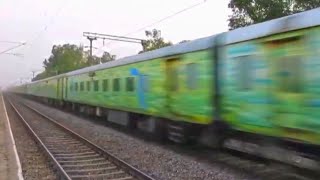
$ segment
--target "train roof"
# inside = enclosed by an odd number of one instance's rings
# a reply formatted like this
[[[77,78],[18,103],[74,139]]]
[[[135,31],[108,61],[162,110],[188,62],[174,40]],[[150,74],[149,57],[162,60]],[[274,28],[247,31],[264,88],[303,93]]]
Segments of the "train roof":
[[[43,79],[35,81],[29,83],[23,84],[22,85],[32,84],[40,82],[47,81],[58,78],[66,76],[66,73],[62,74],[61,74],[54,76],[53,76]]]
[[[227,33],[225,41],[226,44],[230,44],[259,38],[283,32],[290,31],[312,27],[320,25],[320,7],[315,9],[311,10],[276,19],[264,22],[233,30]]]

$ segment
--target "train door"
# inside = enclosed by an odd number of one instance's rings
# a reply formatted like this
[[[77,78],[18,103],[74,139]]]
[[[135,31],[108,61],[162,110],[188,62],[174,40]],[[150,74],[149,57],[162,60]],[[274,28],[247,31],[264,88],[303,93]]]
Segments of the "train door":
[[[68,77],[65,78],[65,82],[64,85],[65,83],[64,88],[64,93],[65,91],[64,95],[64,99],[67,99],[68,97]]]
[[[271,93],[274,100],[272,122],[280,128],[283,135],[292,138],[298,136],[296,129],[300,129],[301,122],[307,120],[305,116],[306,111],[304,102],[308,100],[308,96],[305,90],[307,76],[307,72],[305,70],[308,59],[305,52],[304,42],[302,36],[297,36],[290,38],[272,41],[267,43],[268,54],[267,57],[269,61],[271,69],[270,70],[270,75],[272,80],[271,89]]]
[[[60,99],[63,99],[64,95],[64,84],[65,78],[61,78],[61,85],[60,90],[61,94]]]
[[[178,96],[177,98],[179,87],[179,79],[178,64],[179,59],[175,58],[173,59],[169,59],[165,62],[166,74],[166,81],[167,99],[167,106],[170,113],[175,114],[176,114],[176,110],[178,107]]]
[[[63,97],[63,86],[64,88],[63,83],[63,78],[58,78],[57,83],[57,98],[60,99]]]
[[[56,89],[57,95],[56,95],[59,100],[60,94],[60,78],[57,79],[57,84]]]
[[[270,135],[273,131],[272,126],[269,122],[268,119],[271,113],[269,109],[270,100],[268,90],[268,83],[267,72],[268,68],[266,60],[261,54],[262,49],[260,44],[251,42],[247,42],[237,45],[229,45],[226,49],[226,59],[220,67],[224,69],[221,70],[221,76],[223,83],[221,83],[221,91],[222,95],[221,100],[221,115],[223,119],[227,121],[236,129],[240,131],[265,134]]]

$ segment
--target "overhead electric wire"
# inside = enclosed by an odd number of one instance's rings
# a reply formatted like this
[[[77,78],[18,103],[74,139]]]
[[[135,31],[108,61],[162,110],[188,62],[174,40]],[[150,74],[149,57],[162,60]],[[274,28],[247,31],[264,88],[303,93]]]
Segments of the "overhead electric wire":
[[[23,57],[23,54],[17,53],[2,53],[6,55],[11,55],[19,57]]]
[[[48,24],[45,25],[43,30],[42,30],[38,33],[36,34],[35,38],[32,39],[26,42],[20,43],[22,42],[6,41],[0,41],[0,42],[5,43],[14,43],[19,44],[19,45],[12,47],[9,48],[1,52],[0,51],[0,55],[8,52],[19,47],[26,45],[31,45],[31,42],[35,41],[38,37],[39,38],[42,32],[47,31],[48,26],[53,23],[54,18],[52,15],[51,18]],[[57,11],[55,16],[58,16],[60,12],[61,12],[63,8],[66,4],[66,3],[67,2],[63,3],[63,5],[59,7],[58,11]]]
[[[16,46],[12,47],[11,47],[5,50],[0,52],[0,55],[10,51],[17,48],[25,45],[27,43],[23,43]]]
[[[146,29],[147,28],[159,23],[160,23],[177,15],[194,8],[206,2],[207,1],[205,1],[197,3],[185,8],[170,15],[165,17],[150,24],[146,25],[145,26],[134,31],[128,33],[123,36],[127,36],[141,31]]]
[[[133,31],[123,35],[121,36],[128,36],[135,33],[139,32],[146,29],[147,28],[159,23],[160,23],[182,13],[189,10],[194,8],[200,5],[201,5],[207,1],[205,0],[204,1],[197,3],[187,7],[172,14],[165,17],[154,22],[137,29]],[[101,49],[101,48],[105,46],[105,44],[99,48],[99,52]],[[113,42],[109,42],[109,43],[106,44],[109,45]]]
[[[0,43],[4,43],[15,44],[24,44],[22,42],[8,41],[0,41]]]
[[[0,52],[0,55],[5,54],[16,55],[17,57],[17,54],[13,53],[7,53],[12,50],[20,47],[25,45],[26,43],[17,42],[11,41],[0,41],[0,42],[5,43],[18,44],[18,45],[11,47],[5,50]]]

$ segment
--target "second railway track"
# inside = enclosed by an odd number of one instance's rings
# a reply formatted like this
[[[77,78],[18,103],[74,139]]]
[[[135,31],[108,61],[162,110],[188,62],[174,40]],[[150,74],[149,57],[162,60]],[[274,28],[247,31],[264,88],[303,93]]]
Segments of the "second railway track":
[[[60,179],[99,179],[122,180],[131,180],[135,179],[144,180],[150,180],[154,179],[106,151],[69,129],[49,117],[48,117],[37,110],[25,104],[14,103],[8,99],[10,104],[31,134],[52,162],[53,166],[56,170]],[[29,113],[27,118],[27,113]]]

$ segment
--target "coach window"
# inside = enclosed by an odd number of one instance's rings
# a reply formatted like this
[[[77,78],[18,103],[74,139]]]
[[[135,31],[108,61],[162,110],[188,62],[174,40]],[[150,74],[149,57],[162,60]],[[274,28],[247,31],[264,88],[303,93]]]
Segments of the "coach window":
[[[80,82],[80,91],[84,91],[84,82]]]
[[[70,91],[73,91],[73,83],[71,83],[70,86]]]
[[[198,65],[195,63],[189,63],[191,64],[187,64],[186,67],[187,79],[187,83],[186,81],[188,89],[191,89],[192,90],[197,88],[198,84],[198,76],[199,78]]]
[[[95,80],[94,83],[94,91],[99,91],[99,80]]]
[[[297,93],[303,91],[303,65],[301,59],[301,57],[297,56],[286,56],[288,57],[283,57],[278,59],[276,62],[277,62],[278,84],[279,90],[286,92],[290,92]]]
[[[75,91],[78,91],[78,83],[75,83]]]
[[[116,78],[114,79],[113,80],[113,91],[120,91],[120,78]]]
[[[90,91],[91,89],[91,85],[90,81],[87,81],[87,91]]]
[[[127,77],[126,80],[126,91],[130,91],[130,92],[134,91],[135,87],[134,86],[134,77]]]
[[[108,84],[108,79],[104,79],[103,82],[103,91],[108,91],[108,87],[109,89]]]
[[[235,79],[237,79],[238,85],[239,90],[246,91],[252,89],[253,86],[254,74],[253,60],[251,55],[245,55],[247,56],[243,56],[237,57],[235,59],[237,68],[236,69],[236,75]]]

